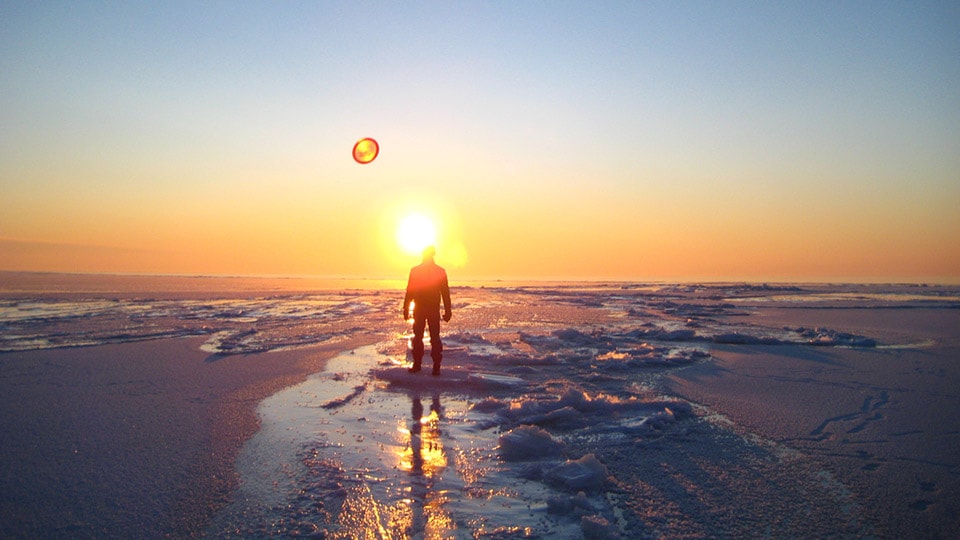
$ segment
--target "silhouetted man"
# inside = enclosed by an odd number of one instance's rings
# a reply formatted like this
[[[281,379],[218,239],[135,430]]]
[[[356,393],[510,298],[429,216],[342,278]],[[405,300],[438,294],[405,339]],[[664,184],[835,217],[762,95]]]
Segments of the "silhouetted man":
[[[423,260],[421,264],[412,268],[409,275],[402,311],[405,320],[410,318],[410,304],[413,303],[414,335],[412,345],[414,362],[410,372],[415,373],[420,371],[424,350],[423,338],[425,326],[429,326],[431,346],[431,357],[433,361],[433,375],[439,375],[442,358],[442,345],[440,337],[440,309],[441,299],[444,307],[443,320],[448,322],[451,317],[451,302],[446,271],[434,263],[435,250],[432,246],[423,250]]]

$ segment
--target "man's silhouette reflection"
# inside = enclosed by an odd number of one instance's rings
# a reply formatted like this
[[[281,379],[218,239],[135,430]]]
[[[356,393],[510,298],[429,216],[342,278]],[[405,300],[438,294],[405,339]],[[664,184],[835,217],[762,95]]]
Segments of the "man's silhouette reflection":
[[[434,486],[438,476],[447,466],[447,456],[440,437],[439,422],[442,418],[442,413],[439,394],[433,395],[428,416],[424,417],[424,408],[420,395],[416,394],[412,398],[412,420],[410,430],[410,444],[411,450],[410,473],[411,518],[410,527],[410,534],[425,533],[427,538],[440,537],[454,529],[455,525],[443,507],[446,500],[444,493],[435,491]]]
[[[431,476],[446,464],[443,448],[440,439],[439,421],[441,417],[441,408],[439,394],[433,394],[430,410],[431,414],[427,417],[423,417],[424,411],[420,395],[413,396],[412,411],[411,440],[412,458],[411,474]],[[424,444],[427,444],[427,452],[432,457],[425,472],[424,468]],[[425,435],[423,428],[426,421],[428,430]]]
[[[424,249],[422,263],[410,270],[402,311],[405,320],[410,319],[410,305],[413,304],[413,328],[414,334],[412,342],[413,365],[408,371],[415,373],[420,371],[424,350],[423,337],[425,326],[429,326],[433,367],[432,374],[436,376],[440,374],[443,347],[440,336],[440,305],[442,300],[444,309],[443,320],[448,322],[451,317],[451,303],[447,275],[444,269],[434,262],[435,250],[432,246]]]

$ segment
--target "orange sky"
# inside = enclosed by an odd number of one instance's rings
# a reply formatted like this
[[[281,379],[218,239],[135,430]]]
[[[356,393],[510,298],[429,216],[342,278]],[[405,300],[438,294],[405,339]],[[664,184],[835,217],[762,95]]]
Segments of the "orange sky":
[[[389,5],[363,17],[334,5],[268,5],[192,13],[190,4],[167,7],[164,18],[136,7],[108,14],[83,5],[69,12],[30,4],[0,22],[0,249],[0,270],[389,277],[403,274],[419,257],[401,252],[394,237],[400,221],[412,211],[431,216],[437,229],[438,259],[456,279],[544,279],[864,281],[960,281],[960,40],[949,22],[960,15],[954,3],[931,3],[925,9],[891,6],[821,6],[801,9],[750,4],[755,11],[697,4],[580,10],[571,6],[546,15],[524,6],[484,5],[406,9]],[[382,152],[374,163],[360,166],[350,159],[353,143],[363,135],[378,138]]]

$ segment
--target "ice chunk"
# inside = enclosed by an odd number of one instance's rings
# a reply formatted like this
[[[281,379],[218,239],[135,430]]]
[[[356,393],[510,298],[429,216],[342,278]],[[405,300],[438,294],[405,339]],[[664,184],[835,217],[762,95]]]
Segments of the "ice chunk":
[[[467,383],[489,387],[497,387],[512,388],[525,385],[525,381],[517,377],[506,375],[500,375],[488,373],[472,373],[467,376]]]
[[[605,517],[598,515],[591,515],[581,517],[581,528],[585,540],[602,540],[610,538],[613,531],[611,524]]]
[[[578,388],[570,387],[563,394],[558,402],[560,406],[568,406],[581,411],[587,410],[591,400],[587,394]]]
[[[539,459],[559,456],[562,449],[562,443],[556,440],[546,431],[536,426],[528,425],[521,425],[500,436],[499,441],[499,453],[503,460],[510,461],[521,461],[533,459]]]
[[[818,328],[814,330],[805,330],[801,328],[797,331],[803,336],[809,338],[808,344],[816,346],[836,346],[863,347],[867,348],[876,347],[877,343],[872,339],[848,333],[835,331],[830,329]]]
[[[550,483],[569,490],[588,490],[593,491],[601,489],[604,485],[609,475],[607,468],[591,453],[577,460],[571,460],[547,472],[547,478]]]
[[[550,496],[547,500],[547,509],[548,513],[566,515],[573,514],[582,515],[592,515],[601,509],[592,502],[583,491],[579,491],[575,495],[557,494]]]
[[[556,410],[551,411],[544,416],[540,424],[550,426],[559,429],[576,429],[585,426],[589,421],[582,413],[573,407],[566,406]]]
[[[566,342],[587,346],[595,345],[597,341],[594,337],[586,334],[581,331],[574,328],[566,328],[568,329],[557,330],[553,332],[553,335]]]
[[[495,398],[486,398],[472,405],[471,409],[483,413],[493,413],[505,409],[509,405]]]
[[[760,337],[735,332],[717,335],[713,338],[715,343],[722,344],[747,345],[780,345],[784,343],[778,339],[767,337]]]

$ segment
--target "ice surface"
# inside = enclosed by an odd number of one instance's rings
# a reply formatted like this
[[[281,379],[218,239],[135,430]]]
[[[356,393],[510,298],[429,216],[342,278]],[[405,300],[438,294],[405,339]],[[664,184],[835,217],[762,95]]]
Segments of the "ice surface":
[[[641,462],[658,476],[648,480],[660,486],[660,475],[712,474],[706,485],[734,485],[733,492],[767,499],[757,507],[797,497],[788,490],[756,492],[749,484],[737,485],[735,468],[776,469],[791,479],[769,485],[812,485],[805,472],[783,473],[783,462],[758,461],[742,448],[727,458],[732,471],[717,470],[702,457],[685,465],[681,447],[712,457],[712,447],[732,435],[698,417],[693,404],[654,392],[659,376],[695,363],[711,361],[711,347],[732,343],[743,346],[873,347],[878,339],[835,329],[769,326],[750,318],[750,307],[734,301],[738,295],[781,294],[781,288],[691,287],[581,290],[522,287],[508,291],[459,291],[458,328],[445,334],[445,361],[441,377],[406,372],[408,334],[346,357],[364,360],[369,372],[338,383],[337,398],[286,399],[312,411],[307,416],[281,407],[263,417],[264,427],[254,443],[271,449],[257,463],[275,458],[276,444],[268,441],[270,433],[297,434],[299,444],[287,449],[285,497],[251,496],[231,512],[244,516],[242,533],[297,531],[308,525],[330,538],[348,538],[379,530],[375,535],[403,538],[437,535],[452,538],[627,538],[658,535],[647,520],[641,527],[624,507],[619,493],[632,493],[646,481],[626,474]],[[842,490],[827,490],[817,504],[843,495]],[[541,318],[513,314],[533,307],[545,315]],[[301,396],[319,391],[300,388],[280,393]],[[347,523],[336,520],[345,511],[356,517]],[[794,524],[785,531],[819,530]],[[571,309],[562,316],[549,316],[550,310]],[[441,533],[429,529],[431,523],[443,523]],[[262,474],[255,466],[243,476]],[[311,510],[323,500],[323,513]],[[259,488],[275,492],[277,483]],[[232,536],[219,529],[213,536]]]
[[[823,524],[802,525],[811,513],[841,533],[859,532],[855,510],[841,484],[816,485],[823,472],[784,448],[745,437],[708,418],[701,407],[660,392],[659,381],[668,374],[713,362],[717,349],[735,347],[759,353],[770,347],[808,352],[826,347],[863,348],[903,346],[886,335],[869,335],[823,324],[783,326],[755,316],[756,308],[816,305],[822,310],[960,307],[955,290],[941,288],[911,289],[898,297],[862,287],[845,287],[841,296],[828,286],[678,285],[588,285],[454,289],[454,320],[444,327],[445,357],[441,377],[407,373],[409,328],[397,315],[400,291],[360,291],[343,294],[295,294],[246,298],[98,298],[62,300],[45,297],[0,300],[0,350],[11,351],[194,336],[211,355],[276,351],[334,342],[364,331],[382,336],[379,344],[342,353],[306,382],[279,392],[259,405],[261,429],[246,445],[237,462],[242,484],[231,504],[215,518],[208,531],[211,537],[289,537],[618,538],[712,535],[691,514],[722,523],[729,536],[751,532],[718,497],[718,493],[752,498],[758,516],[778,523],[769,535],[803,537]],[[671,529],[677,521],[696,522],[687,529]],[[792,298],[809,294],[819,299],[804,303]]]
[[[372,293],[350,295],[335,294],[198,300],[183,300],[128,298],[110,300],[88,299],[65,301],[54,299],[34,299],[0,300],[0,352],[46,348],[89,346],[176,337],[209,336],[202,349],[213,354],[240,354],[297,348],[340,339],[356,328],[337,326],[338,321],[353,320],[375,310],[381,310],[388,298]]]
[[[954,289],[943,287],[906,287],[902,292],[878,291],[866,286],[849,286],[841,293],[827,287],[805,290],[795,287],[734,285],[726,286],[615,286],[599,287],[531,287],[497,290],[521,297],[524,302],[485,298],[477,303],[462,294],[458,297],[458,315],[501,308],[506,313],[539,305],[605,312],[609,324],[603,327],[553,327],[547,322],[530,325],[526,317],[491,321],[474,330],[488,330],[498,327],[519,332],[518,344],[527,344],[541,354],[538,358],[525,358],[526,362],[550,363],[556,359],[548,354],[563,347],[584,355],[623,354],[604,357],[634,366],[649,363],[655,365],[697,360],[704,347],[691,346],[699,343],[786,344],[868,347],[878,344],[868,337],[848,334],[829,328],[764,328],[730,321],[750,314],[750,305],[816,305],[823,308],[874,308],[960,307],[960,297]],[[338,293],[277,295],[260,297],[175,299],[140,296],[88,297],[65,300],[47,295],[0,300],[0,351],[83,346],[177,337],[209,336],[203,350],[215,354],[240,354],[297,348],[340,339],[345,335],[366,328],[355,323],[369,317],[379,320],[395,310],[397,291],[355,291]],[[483,333],[470,330],[451,336],[475,353],[496,363],[512,362],[511,352],[489,342]],[[648,354],[658,344],[672,348],[672,355],[658,349]],[[353,326],[342,326],[342,321],[353,321]],[[685,348],[670,344],[691,344]],[[507,356],[499,359],[493,352]]]

